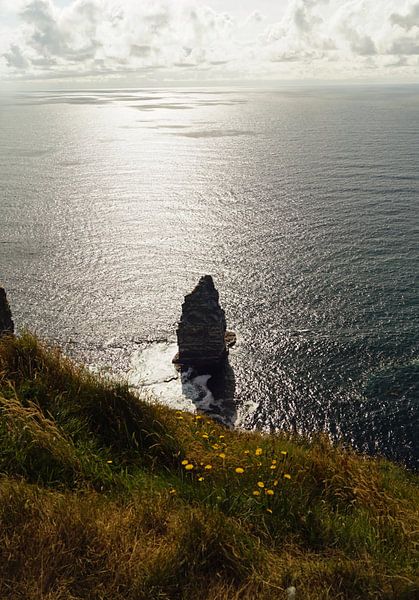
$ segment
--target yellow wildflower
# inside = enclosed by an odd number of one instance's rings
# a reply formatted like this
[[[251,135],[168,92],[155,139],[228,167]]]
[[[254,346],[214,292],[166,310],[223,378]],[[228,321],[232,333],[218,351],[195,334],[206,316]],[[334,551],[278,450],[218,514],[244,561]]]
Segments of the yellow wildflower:
[[[245,450],[244,453],[246,455],[247,455],[251,452],[249,450]]]
[[[266,512],[267,512],[271,514],[272,514],[272,510],[268,508],[267,507]]]
[[[195,418],[196,421],[201,420],[204,418],[200,415],[196,415]]]
[[[173,495],[176,494],[176,490],[175,488],[171,488],[169,491],[169,494]]]
[[[255,490],[252,492],[253,496],[260,496],[260,492],[261,491]]]
[[[237,467],[235,470],[236,473],[240,474],[244,473],[244,469],[240,467]]]
[[[107,460],[107,464],[111,464],[114,462],[111,460]]]
[[[277,465],[276,464],[272,464],[270,467],[271,470],[273,470],[277,468]]]
[[[272,461],[272,464],[277,464],[277,460],[276,459],[272,459],[271,463]]]
[[[277,487],[276,486],[278,485],[279,481],[278,480],[274,480],[273,482],[273,486]]]
[[[226,457],[225,453],[221,453],[218,455],[221,459],[225,459]]]
[[[209,438],[208,434],[203,434],[202,437],[204,439],[209,439]]]
[[[199,483],[200,482],[204,481],[204,476],[203,478],[202,476],[198,478]]]
[[[184,465],[186,465],[190,462],[187,460],[183,460],[181,464]]]
[[[265,492],[267,495],[272,496],[274,495],[274,491],[270,489],[267,489]]]
[[[176,418],[179,420],[183,420],[184,419],[183,416],[177,416]]]
[[[189,463],[190,464],[186,464],[185,467],[186,470],[191,470],[195,467],[193,465]]]
[[[205,467],[206,470],[210,470],[212,469],[212,465],[211,464],[207,464]]]
[[[264,482],[260,481],[258,483],[257,481],[257,486],[260,488],[264,488],[265,486]]]
[[[283,456],[287,456],[288,452],[286,451],[281,451],[281,453]]]
[[[284,474],[284,478],[287,479],[291,479],[291,475],[289,474]]]
[[[257,456],[258,456],[262,455],[263,451],[263,449],[258,447],[257,449],[256,447],[255,454]]]
[[[214,450],[216,450],[220,449],[220,446],[217,444],[215,444],[211,446]]]
[[[224,435],[220,435],[219,438],[221,440],[225,438],[225,436]]]

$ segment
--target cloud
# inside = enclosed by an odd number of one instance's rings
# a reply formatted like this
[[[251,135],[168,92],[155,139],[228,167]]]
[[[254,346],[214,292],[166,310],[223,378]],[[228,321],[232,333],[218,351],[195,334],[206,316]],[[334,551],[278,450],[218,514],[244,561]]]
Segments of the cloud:
[[[407,30],[409,30],[415,27],[419,27],[419,3],[415,3],[413,6],[411,6],[409,11],[405,14],[393,13],[390,18],[392,23],[401,27]]]
[[[414,55],[419,55],[419,39],[414,39],[406,37],[405,38],[401,38],[393,42],[389,54],[401,56]]]
[[[229,33],[232,21],[227,14],[219,14],[194,1],[146,0],[140,3],[134,0],[118,3],[111,0],[75,0],[69,7],[60,10],[49,0],[31,0],[21,9],[18,33],[21,42],[11,44],[4,56],[11,72],[31,71],[34,76],[51,66],[81,74],[96,69],[99,73],[103,70],[171,67],[180,64],[198,66],[205,63],[226,62],[226,46],[231,56]]]
[[[22,52],[18,46],[11,44],[9,51],[5,52],[4,55],[7,65],[13,69],[20,70],[24,70],[29,67],[30,63],[24,56]]]
[[[373,70],[377,76],[414,76],[418,74],[419,36],[419,2],[415,0],[401,0],[398,12],[394,8],[394,0],[291,0],[280,22],[271,23],[255,8],[244,21],[238,22],[227,13],[214,11],[201,0],[73,0],[66,8],[60,8],[51,0],[0,0],[1,9],[11,14],[16,6],[16,22],[0,30],[0,73],[7,78],[52,78],[132,74],[159,79],[193,78],[197,79],[246,78],[254,79],[319,77],[323,78],[370,77]]]
[[[390,63],[397,75],[397,69],[417,73],[417,61],[409,61],[408,56],[416,54],[419,41],[419,28],[415,24],[419,14],[419,3],[406,0],[404,4],[406,12],[399,14],[394,12],[394,2],[390,0],[326,0],[294,0],[289,3],[287,11],[282,21],[272,26],[267,32],[264,41],[266,54],[273,62],[293,62],[309,68],[314,75],[316,72],[336,74],[340,70],[350,76],[362,76],[368,74],[374,69],[379,76]],[[389,57],[393,57],[393,61],[389,63]]]

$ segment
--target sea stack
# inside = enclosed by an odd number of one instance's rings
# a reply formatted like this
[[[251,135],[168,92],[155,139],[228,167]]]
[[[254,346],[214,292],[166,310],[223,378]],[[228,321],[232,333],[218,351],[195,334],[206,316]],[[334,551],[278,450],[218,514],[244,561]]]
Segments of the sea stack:
[[[182,315],[177,329],[178,353],[172,362],[181,370],[193,369],[199,373],[214,373],[224,365],[228,354],[228,347],[234,344],[235,336],[232,332],[227,332],[225,314],[219,304],[219,294],[210,275],[204,275],[192,292],[186,296],[182,308]]]
[[[3,334],[14,334],[14,324],[12,318],[12,316],[4,288],[0,286],[0,336]]]

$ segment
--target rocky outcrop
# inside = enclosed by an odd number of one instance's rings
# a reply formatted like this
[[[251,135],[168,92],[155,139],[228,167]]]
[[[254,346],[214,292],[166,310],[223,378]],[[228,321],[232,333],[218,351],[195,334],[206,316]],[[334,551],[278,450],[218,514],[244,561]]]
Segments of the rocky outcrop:
[[[13,334],[14,330],[14,324],[12,319],[12,315],[10,309],[7,299],[5,290],[0,285],[0,335],[5,334]]]
[[[213,373],[223,365],[228,355],[228,348],[235,342],[235,335],[231,332],[227,333],[225,314],[219,304],[219,296],[211,276],[207,275],[200,279],[194,290],[186,296],[182,308],[182,315],[177,329],[178,353],[173,361],[181,370],[192,368],[199,373]]]

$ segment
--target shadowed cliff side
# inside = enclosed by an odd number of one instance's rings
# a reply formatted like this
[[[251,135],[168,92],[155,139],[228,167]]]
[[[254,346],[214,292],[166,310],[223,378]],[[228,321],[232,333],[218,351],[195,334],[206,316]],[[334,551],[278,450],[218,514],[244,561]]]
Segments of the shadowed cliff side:
[[[8,302],[6,294],[4,288],[0,286],[0,335],[5,334],[14,334],[14,325],[10,308]]]

